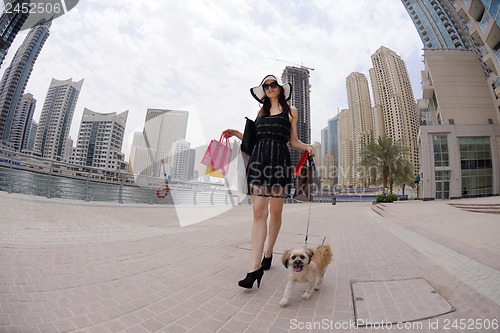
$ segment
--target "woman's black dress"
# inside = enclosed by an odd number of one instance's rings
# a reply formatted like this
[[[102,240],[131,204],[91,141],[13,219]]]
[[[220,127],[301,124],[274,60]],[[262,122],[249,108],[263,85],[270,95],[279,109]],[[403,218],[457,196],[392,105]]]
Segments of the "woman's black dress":
[[[256,136],[257,142],[252,153],[248,166],[247,173],[247,179],[249,186],[249,193],[253,195],[272,197],[285,197],[289,194],[291,186],[291,166],[289,150],[287,144],[289,140],[291,127],[288,112],[282,112],[278,114],[264,117],[258,119],[256,125]]]

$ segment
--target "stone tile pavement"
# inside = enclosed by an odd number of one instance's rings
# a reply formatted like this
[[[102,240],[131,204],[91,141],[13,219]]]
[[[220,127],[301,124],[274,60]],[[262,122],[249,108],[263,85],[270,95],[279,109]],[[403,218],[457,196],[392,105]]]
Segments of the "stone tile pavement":
[[[237,281],[244,277],[249,255],[248,246],[252,217],[250,206],[239,206],[204,222],[181,228],[172,207],[94,203],[39,198],[0,192],[0,332],[133,332],[347,332],[370,331],[425,332],[500,332],[500,241],[500,220],[499,215],[469,212],[449,205],[450,201],[421,202],[417,201],[401,202],[374,207],[369,203],[312,204],[310,213],[309,246],[316,246],[326,237],[334,252],[334,261],[327,271],[322,290],[315,292],[309,300],[300,299],[305,287],[297,285],[286,308],[278,307],[286,282],[286,269],[279,264],[279,253],[289,247],[303,247],[310,204],[285,205],[283,224],[272,268],[265,273],[259,289],[244,290],[237,286]],[[356,327],[352,291],[352,283],[367,281],[405,281],[424,278],[456,311],[429,319],[384,326]],[[403,315],[425,305],[416,298],[407,309],[386,309],[383,295],[378,295],[379,301],[370,310]],[[471,199],[467,202],[500,202],[497,198]]]

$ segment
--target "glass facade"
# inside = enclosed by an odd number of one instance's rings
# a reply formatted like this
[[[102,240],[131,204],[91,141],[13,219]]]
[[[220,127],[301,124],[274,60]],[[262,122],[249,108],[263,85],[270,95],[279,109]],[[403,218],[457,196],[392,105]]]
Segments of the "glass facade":
[[[402,0],[403,5],[404,5],[418,32],[425,48],[464,48],[465,46],[461,38],[459,33],[453,24],[448,14],[439,1],[433,0]]]
[[[485,8],[485,9],[498,25],[500,26],[500,1],[496,0],[481,0]]]
[[[445,135],[433,135],[432,137],[434,157],[434,161],[435,167],[442,167],[449,166],[449,160],[448,143],[447,136]]]
[[[450,199],[450,170],[438,170],[438,168],[449,167],[449,154],[447,134],[438,135],[432,135],[432,139],[434,158],[434,164],[436,168],[435,175],[435,183],[436,187],[435,198],[438,199]]]
[[[480,27],[483,32],[486,32],[490,21],[491,16],[490,16],[488,12],[485,12],[483,15],[483,16],[480,23],[479,24]]]
[[[448,170],[442,170],[438,171],[438,169],[435,173],[436,195],[436,199],[449,199],[450,195],[450,171]]]
[[[460,137],[459,139],[462,185],[462,196],[467,197],[488,196],[493,194],[493,176],[491,150],[489,137]]]

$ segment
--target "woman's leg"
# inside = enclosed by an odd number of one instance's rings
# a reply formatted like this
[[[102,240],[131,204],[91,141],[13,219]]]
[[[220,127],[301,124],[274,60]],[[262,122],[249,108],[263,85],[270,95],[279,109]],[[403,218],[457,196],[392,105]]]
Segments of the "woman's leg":
[[[269,258],[273,254],[273,250],[281,227],[282,221],[282,214],[284,202],[284,198],[270,197],[270,214],[269,233],[267,246],[266,248],[265,257]]]
[[[254,218],[252,229],[251,242],[251,258],[250,263],[249,272],[253,272],[261,267],[261,262],[264,245],[267,234],[268,201],[270,201],[268,197],[259,196],[253,195],[252,199]]]

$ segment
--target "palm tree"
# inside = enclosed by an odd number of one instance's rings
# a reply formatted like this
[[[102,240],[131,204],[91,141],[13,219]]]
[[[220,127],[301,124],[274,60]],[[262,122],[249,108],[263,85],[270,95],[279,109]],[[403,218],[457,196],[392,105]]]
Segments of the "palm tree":
[[[408,186],[412,187],[414,184],[415,177],[412,163],[408,160],[403,158],[399,158],[395,165],[394,173],[392,179],[394,185],[402,187],[402,195],[405,196],[405,187]]]
[[[365,169],[365,174],[369,176],[372,183],[379,184],[382,182],[384,189],[390,184],[390,192],[392,195],[393,175],[398,161],[407,150],[407,149],[398,142],[393,142],[392,139],[385,136],[380,136],[376,142],[371,142],[362,149],[361,154],[362,159],[361,164]]]

